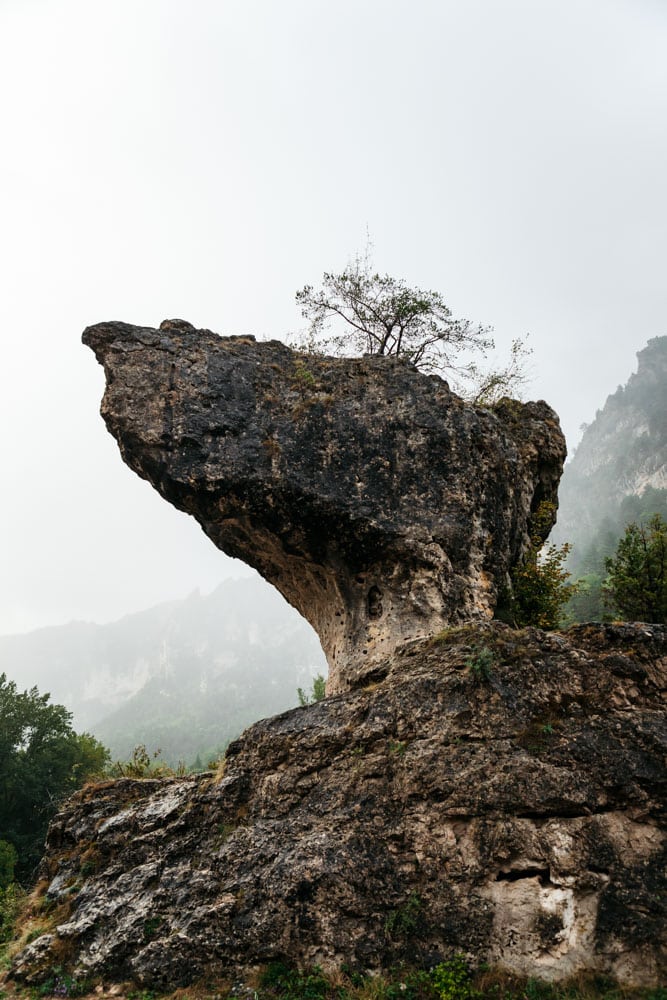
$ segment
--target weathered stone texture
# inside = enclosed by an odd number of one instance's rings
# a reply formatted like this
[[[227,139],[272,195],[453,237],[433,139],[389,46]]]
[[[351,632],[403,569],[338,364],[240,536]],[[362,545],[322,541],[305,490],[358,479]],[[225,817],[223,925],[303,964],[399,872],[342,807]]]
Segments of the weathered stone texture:
[[[566,450],[556,415],[545,403],[504,403],[492,411],[463,403],[437,376],[427,377],[394,358],[337,359],[302,355],[277,342],[257,343],[251,338],[223,338],[180,321],[166,321],[158,331],[111,322],[86,329],[84,339],[104,366],[108,383],[101,410],[127,464],[173,504],[193,515],[218,547],[255,567],[316,629],[329,663],[329,693],[350,688],[404,641],[433,634],[445,625],[490,618],[510,570],[527,548],[529,515],[541,500],[554,501]]]
[[[307,966],[387,968],[403,957],[427,964],[459,952],[530,975],[561,979],[582,970],[610,974],[631,985],[657,985],[667,978],[665,857],[667,629],[661,626],[581,626],[561,636],[493,624],[456,629],[437,639],[410,643],[384,664],[388,675],[379,682],[257,724],[229,749],[224,772],[168,781],[120,781],[76,794],[52,824],[41,875],[50,881],[47,898],[66,907],[58,927],[30,945],[15,962],[14,975],[38,983],[64,955],[75,975],[137,980],[148,988],[170,989],[204,977],[244,974],[256,964],[281,959]],[[488,678],[474,667],[488,660],[493,655]]]
[[[315,625],[330,660],[335,697],[254,725],[228,750],[223,773],[166,781],[118,781],[85,790],[74,797],[51,825],[42,874],[59,919],[15,959],[14,976],[37,984],[63,963],[74,975],[136,980],[150,989],[171,989],[206,977],[235,976],[276,958],[306,966],[384,969],[405,958],[425,965],[461,952],[520,973],[554,979],[596,970],[633,985],[657,985],[666,977],[665,836],[667,629],[661,626],[580,626],[564,634],[518,631],[488,620],[508,573],[526,547],[529,516],[542,499],[553,500],[565,450],[556,418],[545,404],[502,404],[493,412],[463,404],[444,384],[388,359],[339,360],[301,356],[276,343],[226,338],[171,322],[158,331],[108,323],[85,331],[108,375],[102,411],[127,463],[176,505],[196,516],[216,545],[256,566]]]

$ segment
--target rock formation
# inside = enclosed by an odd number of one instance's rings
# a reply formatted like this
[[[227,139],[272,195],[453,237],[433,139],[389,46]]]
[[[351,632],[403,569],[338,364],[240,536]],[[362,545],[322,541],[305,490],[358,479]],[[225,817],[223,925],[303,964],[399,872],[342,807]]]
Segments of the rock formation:
[[[329,693],[344,690],[368,675],[402,642],[433,634],[446,625],[490,618],[510,570],[526,549],[530,514],[542,500],[554,501],[566,450],[556,415],[545,403],[504,403],[492,411],[464,404],[438,376],[428,377],[394,358],[337,359],[300,355],[278,342],[256,343],[253,338],[221,337],[181,321],[165,321],[158,331],[111,322],[87,328],[84,338],[106,370],[107,386],[101,412],[128,465],[180,509],[194,515],[217,547],[255,567],[316,628],[329,664]]]
[[[51,825],[39,890],[46,901],[37,938],[29,921],[12,975],[27,983],[43,982],[57,965],[77,977],[130,978],[153,990],[241,974],[274,958],[307,966],[383,969],[403,959],[427,965],[459,953],[532,976],[561,979],[582,970],[611,974],[627,985],[657,985],[666,977],[665,859],[667,628],[647,625],[584,625],[556,635],[489,622],[497,596],[524,547],[531,508],[554,495],[565,448],[556,419],[546,404],[504,404],[492,412],[463,404],[440,379],[429,379],[391,359],[336,360],[301,356],[276,343],[226,338],[173,323],[158,331],[107,323],[85,331],[108,375],[103,414],[127,462],[173,503],[195,515],[215,544],[255,565],[316,626],[329,657],[337,696],[253,726],[228,750],[222,771],[172,781],[109,781],[76,794]]]
[[[131,979],[157,990],[241,975],[269,960],[361,969],[389,968],[402,958],[429,965],[458,952],[532,976],[561,979],[582,970],[611,974],[627,985],[658,985],[667,977],[665,900],[665,689],[667,685],[667,629],[663,626],[578,626],[565,635],[512,630],[497,622],[451,630],[440,637],[412,642],[386,662],[387,679],[254,725],[229,749],[223,772],[167,781],[119,781],[78,792],[52,824],[41,874],[47,895],[52,928],[30,943],[15,962],[14,976],[37,984],[62,965],[77,978]]]

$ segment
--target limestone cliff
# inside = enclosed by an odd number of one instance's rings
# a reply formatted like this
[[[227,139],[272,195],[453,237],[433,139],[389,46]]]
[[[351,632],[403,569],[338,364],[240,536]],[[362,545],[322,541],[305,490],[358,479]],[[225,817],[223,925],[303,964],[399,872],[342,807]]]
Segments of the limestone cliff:
[[[458,952],[534,976],[563,979],[582,969],[614,975],[626,984],[657,985],[667,978],[665,854],[665,691],[667,684],[667,629],[663,626],[578,626],[564,636],[494,624],[469,626],[406,645],[387,662],[384,681],[254,725],[229,750],[223,772],[169,781],[121,781],[78,792],[52,824],[41,873],[50,911],[53,928],[27,946],[15,963],[14,976],[40,983],[58,965],[78,977],[137,981],[147,988],[167,990],[196,981],[242,976],[258,964],[278,959],[310,966],[386,969],[402,958],[427,965]]]
[[[638,519],[639,510],[627,502],[627,498],[637,498],[647,489],[654,493],[645,512],[662,512],[667,496],[667,336],[652,338],[645,348],[637,354],[638,367],[625,386],[621,386],[607,398],[604,406],[585,429],[580,443],[565,469],[560,489],[560,511],[553,539],[558,542],[569,541],[575,547],[570,562],[574,570],[590,572],[591,566],[581,566],[586,560],[586,550],[592,543],[602,550],[602,556],[612,554],[627,522]],[[612,536],[605,550],[604,532]]]
[[[566,450],[556,415],[545,403],[503,403],[492,412],[463,403],[438,376],[427,377],[395,358],[337,359],[302,355],[277,342],[256,343],[253,338],[220,337],[180,321],[165,321],[159,330],[108,322],[86,329],[84,339],[104,366],[108,381],[101,412],[129,467],[151,482],[169,502],[195,516],[218,547],[255,567],[316,629],[329,663],[329,692],[344,690],[366,675],[402,642],[431,634],[446,625],[490,618],[509,572],[526,548],[529,516],[542,499],[554,501]]]

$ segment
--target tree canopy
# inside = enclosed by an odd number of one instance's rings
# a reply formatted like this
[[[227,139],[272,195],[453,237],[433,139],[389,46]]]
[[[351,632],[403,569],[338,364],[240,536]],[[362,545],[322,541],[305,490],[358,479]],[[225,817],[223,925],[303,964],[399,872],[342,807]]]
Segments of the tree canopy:
[[[480,363],[494,347],[491,329],[453,316],[440,293],[409,287],[403,280],[373,272],[368,250],[363,257],[357,255],[340,274],[325,272],[319,290],[308,284],[296,293],[296,300],[309,324],[304,343],[307,350],[328,352],[335,355],[358,354],[394,355],[404,359],[423,371],[442,374],[465,396],[479,402],[492,402],[501,395],[514,394],[525,381],[524,361],[529,350],[520,338],[513,342],[509,362],[502,368],[486,371]]]
[[[17,855],[16,870],[18,879],[27,879],[40,859],[48,822],[63,798],[77,788],[92,774],[101,772],[108,761],[108,751],[89,734],[76,734],[71,725],[71,715],[64,706],[51,704],[49,694],[40,695],[36,688],[21,693],[3,672],[0,676],[0,840],[12,846]],[[2,849],[6,867],[11,853],[7,847]]]
[[[629,523],[613,557],[606,559],[607,578],[605,589],[619,611],[631,620],[659,623],[667,623],[667,524],[660,515],[656,514],[644,523]]]

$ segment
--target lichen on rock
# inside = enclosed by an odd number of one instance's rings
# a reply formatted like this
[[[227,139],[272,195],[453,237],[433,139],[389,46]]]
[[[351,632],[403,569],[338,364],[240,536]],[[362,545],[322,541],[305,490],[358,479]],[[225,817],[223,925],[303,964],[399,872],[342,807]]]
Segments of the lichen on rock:
[[[83,338],[104,366],[108,381],[101,412],[128,465],[180,509],[192,514],[219,548],[255,567],[315,627],[329,663],[329,693],[345,690],[377,670],[399,644],[432,634],[449,625],[490,619],[509,574],[528,546],[529,517],[542,500],[555,501],[566,448],[555,413],[544,403],[504,402],[492,410],[464,403],[437,375],[428,377],[397,358],[378,356],[350,359],[303,355],[278,342],[258,343],[252,337],[221,337],[181,321],[167,321],[157,330],[110,322],[87,328]]]

